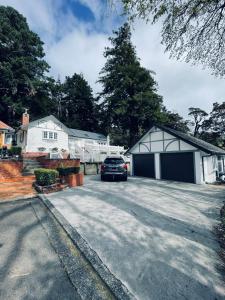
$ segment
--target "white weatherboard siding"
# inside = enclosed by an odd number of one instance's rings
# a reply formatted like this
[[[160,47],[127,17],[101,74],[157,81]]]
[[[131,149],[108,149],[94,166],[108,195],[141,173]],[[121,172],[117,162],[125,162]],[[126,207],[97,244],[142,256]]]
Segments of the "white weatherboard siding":
[[[64,129],[63,125],[52,120],[45,118],[47,119],[41,122],[32,122],[32,126],[28,126],[27,137],[27,141],[26,152],[39,152],[41,147],[47,149],[42,151],[44,152],[51,152],[53,148],[58,148],[59,150],[63,149],[68,151],[68,134]],[[44,139],[43,134],[44,131],[56,133],[57,134],[57,138],[56,140],[52,139]]]
[[[214,154],[214,156],[207,156],[203,158],[204,164],[204,172],[205,182],[210,183],[212,183],[216,181],[216,173],[217,167],[216,169],[217,163],[217,158]]]

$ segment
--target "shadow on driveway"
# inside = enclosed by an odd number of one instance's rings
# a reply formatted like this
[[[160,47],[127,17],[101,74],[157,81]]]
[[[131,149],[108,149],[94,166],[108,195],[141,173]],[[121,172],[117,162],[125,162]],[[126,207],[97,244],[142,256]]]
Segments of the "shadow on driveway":
[[[183,184],[143,179],[130,179],[126,182],[100,182],[98,177],[86,178],[86,183],[82,188],[72,189],[48,196],[48,198],[64,216],[79,232],[96,252],[102,260],[109,268],[131,291],[138,299],[199,299],[209,300],[214,299],[225,299],[224,283],[217,269],[219,258],[217,254],[219,246],[213,234],[212,229],[217,222],[221,202],[225,190],[219,190],[188,184]]]

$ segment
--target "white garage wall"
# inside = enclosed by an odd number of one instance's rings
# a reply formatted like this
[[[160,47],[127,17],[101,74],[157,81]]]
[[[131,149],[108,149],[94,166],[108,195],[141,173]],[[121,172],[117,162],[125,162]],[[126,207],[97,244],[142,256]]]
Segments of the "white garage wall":
[[[204,162],[204,172],[205,182],[208,183],[212,183],[216,181],[217,162],[217,157],[215,156],[207,156],[203,158]]]

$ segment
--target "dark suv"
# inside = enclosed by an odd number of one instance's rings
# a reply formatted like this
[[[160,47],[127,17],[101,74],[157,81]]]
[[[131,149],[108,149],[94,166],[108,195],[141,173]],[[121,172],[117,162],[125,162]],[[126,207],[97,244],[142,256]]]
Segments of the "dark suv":
[[[123,158],[121,157],[107,157],[104,162],[101,166],[101,180],[105,180],[107,178],[111,178],[113,179],[118,178],[124,181],[128,180],[127,179],[127,166]]]

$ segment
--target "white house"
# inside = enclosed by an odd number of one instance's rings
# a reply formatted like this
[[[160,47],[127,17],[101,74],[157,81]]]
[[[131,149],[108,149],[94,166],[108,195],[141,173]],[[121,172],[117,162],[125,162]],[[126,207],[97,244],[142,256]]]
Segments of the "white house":
[[[131,174],[135,176],[140,176],[160,179],[180,181],[200,184],[205,182],[212,183],[216,181],[217,173],[225,171],[225,151],[222,149],[190,135],[162,126],[157,126],[152,127],[135,145],[128,150],[131,155]]]
[[[29,121],[29,114],[25,112],[22,118],[22,124],[17,134],[17,145],[22,147],[23,153],[31,154],[32,156],[49,153],[51,158],[67,157],[69,153],[71,158],[80,158],[83,162],[91,161],[100,162],[104,160],[107,155],[123,155],[125,151],[123,146],[111,146],[108,138],[102,134],[69,128],[52,115],[30,122]]]

